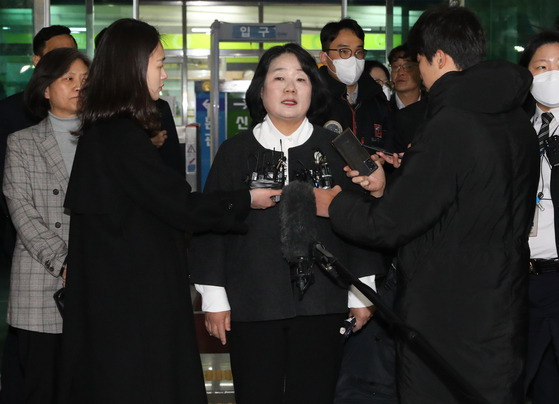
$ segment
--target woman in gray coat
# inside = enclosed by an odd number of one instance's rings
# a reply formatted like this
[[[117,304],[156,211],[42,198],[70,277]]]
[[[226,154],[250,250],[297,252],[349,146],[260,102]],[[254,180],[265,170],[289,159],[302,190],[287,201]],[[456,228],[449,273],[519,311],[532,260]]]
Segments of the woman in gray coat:
[[[54,399],[54,378],[62,330],[62,318],[55,305],[53,295],[63,284],[69,227],[69,216],[64,212],[63,203],[77,141],[71,133],[79,127],[79,119],[77,115],[78,95],[83,81],[88,73],[89,59],[74,48],[60,48],[47,53],[38,64],[25,91],[26,106],[36,116],[44,118],[39,124],[12,134],[8,137],[3,187],[12,220],[17,232],[17,239],[13,257],[7,322],[17,330],[24,377],[25,403],[51,403]]]

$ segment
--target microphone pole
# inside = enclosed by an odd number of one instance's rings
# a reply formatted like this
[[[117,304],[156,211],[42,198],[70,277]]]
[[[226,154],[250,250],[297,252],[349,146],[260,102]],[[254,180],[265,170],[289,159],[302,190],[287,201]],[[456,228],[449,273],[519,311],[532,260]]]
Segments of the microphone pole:
[[[417,348],[416,352],[424,361],[445,383],[451,390],[453,394],[465,404],[490,404],[445,358],[441,356],[421,333],[404,323],[395,312],[384,303],[376,292],[357,278],[324,247],[320,242],[316,242],[313,246],[315,260],[319,267],[332,277],[354,286],[366,296],[374,305],[391,328],[400,334],[405,342]]]

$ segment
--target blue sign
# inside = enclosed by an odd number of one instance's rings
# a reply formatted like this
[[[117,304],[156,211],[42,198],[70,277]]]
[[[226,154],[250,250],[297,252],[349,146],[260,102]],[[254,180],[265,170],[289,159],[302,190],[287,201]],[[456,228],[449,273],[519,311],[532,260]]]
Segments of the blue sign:
[[[200,147],[198,156],[200,160],[200,190],[203,190],[211,165],[211,136],[210,132],[211,128],[210,116],[208,111],[211,109],[210,96],[210,92],[200,92],[196,94],[196,122],[200,123],[201,127],[200,132]],[[226,136],[225,101],[225,93],[219,93],[219,145],[224,141]]]
[[[277,37],[275,25],[233,25],[232,30],[232,35],[233,39],[251,39],[255,40],[270,39],[274,39]]]

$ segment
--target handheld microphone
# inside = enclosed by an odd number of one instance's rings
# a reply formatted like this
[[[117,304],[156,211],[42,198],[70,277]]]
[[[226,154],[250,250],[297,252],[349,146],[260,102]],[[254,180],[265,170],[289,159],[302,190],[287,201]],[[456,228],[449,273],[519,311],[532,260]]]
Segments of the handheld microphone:
[[[312,249],[314,243],[317,237],[314,221],[316,214],[316,203],[312,185],[308,183],[294,180],[284,187],[282,193],[282,200],[279,205],[281,252],[289,264],[291,272],[291,280],[298,289],[300,300],[314,280],[312,269],[314,263]]]

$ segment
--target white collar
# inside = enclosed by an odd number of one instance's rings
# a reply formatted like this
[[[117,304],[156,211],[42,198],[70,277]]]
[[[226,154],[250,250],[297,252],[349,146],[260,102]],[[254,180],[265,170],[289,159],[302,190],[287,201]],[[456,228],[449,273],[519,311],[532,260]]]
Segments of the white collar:
[[[267,114],[263,121],[255,126],[253,133],[256,139],[264,148],[272,150],[281,151],[286,153],[289,148],[299,146],[305,143],[310,137],[314,129],[312,124],[311,124],[306,117],[301,124],[291,135],[287,136],[281,133],[273,124]]]
[[[544,113],[536,103],[536,110],[533,119],[534,124],[535,124],[539,123],[541,119],[541,115]],[[555,121],[559,121],[559,107],[555,107],[546,112],[548,112],[552,113]]]

